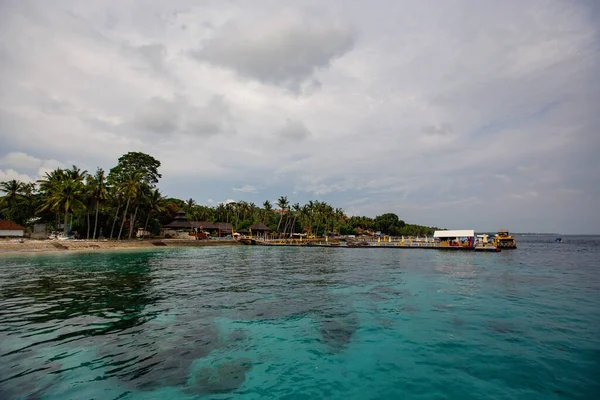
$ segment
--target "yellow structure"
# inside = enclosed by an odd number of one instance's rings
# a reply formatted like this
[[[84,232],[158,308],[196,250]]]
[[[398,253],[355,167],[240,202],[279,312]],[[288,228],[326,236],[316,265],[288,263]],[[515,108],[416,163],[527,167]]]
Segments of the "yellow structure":
[[[503,249],[516,249],[517,247],[516,241],[513,236],[509,234],[508,230],[500,230],[496,235],[493,240],[493,244],[498,248]]]

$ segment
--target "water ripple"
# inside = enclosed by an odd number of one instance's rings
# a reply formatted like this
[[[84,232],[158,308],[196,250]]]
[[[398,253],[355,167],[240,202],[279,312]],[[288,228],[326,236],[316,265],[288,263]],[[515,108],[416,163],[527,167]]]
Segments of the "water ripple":
[[[600,251],[598,238],[569,238],[559,246],[541,238],[521,239],[519,251],[494,254],[447,253],[418,251],[362,249],[357,251],[313,248],[263,248],[257,247],[182,249],[124,253],[58,254],[3,258],[0,273],[0,398],[80,398],[143,399],[151,392],[163,398],[186,399],[222,395],[246,398],[499,398],[594,398],[600,389],[595,371],[600,370],[600,279],[597,262]]]

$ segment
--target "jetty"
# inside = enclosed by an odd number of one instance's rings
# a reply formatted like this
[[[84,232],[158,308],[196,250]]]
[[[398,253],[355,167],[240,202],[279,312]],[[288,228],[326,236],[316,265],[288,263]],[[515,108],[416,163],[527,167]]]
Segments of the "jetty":
[[[240,243],[246,245],[276,246],[341,248],[345,249],[358,248],[399,249],[410,249],[456,251],[499,252],[499,248],[492,242],[483,241],[481,236],[476,236],[474,230],[447,230],[445,231],[435,231],[433,237],[401,237],[383,236],[354,239],[331,239],[327,237],[315,239],[300,239],[290,238],[246,237],[238,239]]]

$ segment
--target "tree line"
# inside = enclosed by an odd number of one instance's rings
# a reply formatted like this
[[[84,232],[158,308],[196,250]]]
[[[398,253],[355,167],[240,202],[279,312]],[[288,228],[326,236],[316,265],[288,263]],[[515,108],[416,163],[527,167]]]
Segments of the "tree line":
[[[161,163],[150,155],[138,152],[129,152],[118,159],[118,164],[107,173],[99,167],[93,175],[74,166],[68,170],[60,168],[46,173],[43,178],[34,183],[27,183],[16,180],[0,182],[0,192],[5,193],[0,199],[0,218],[11,220],[21,225],[32,227],[35,222],[46,222],[55,230],[62,230],[65,235],[70,231],[75,232],[82,238],[95,239],[101,236],[114,239],[133,238],[139,227],[156,235],[161,227],[172,221],[178,211],[183,210],[191,221],[230,222],[235,230],[246,229],[259,222],[265,224],[273,233],[282,237],[288,237],[299,233],[314,236],[322,236],[328,234],[355,235],[370,231],[394,236],[431,235],[436,228],[406,223],[393,213],[388,213],[372,218],[361,216],[347,216],[343,210],[322,201],[312,200],[302,206],[298,203],[291,204],[286,196],[280,196],[273,205],[268,199],[259,206],[252,202],[240,201],[208,206],[200,205],[193,199],[183,200],[163,196],[156,186],[162,176],[158,171]]]

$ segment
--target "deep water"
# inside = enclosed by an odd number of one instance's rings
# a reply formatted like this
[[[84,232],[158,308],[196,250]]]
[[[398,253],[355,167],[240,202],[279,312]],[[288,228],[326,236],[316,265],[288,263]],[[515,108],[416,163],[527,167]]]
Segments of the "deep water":
[[[8,256],[0,257],[0,399],[260,399],[600,399],[600,237],[563,237],[563,243],[555,243],[550,236],[518,236],[519,250],[485,254],[411,249],[365,249],[248,247],[159,249],[146,251]]]

